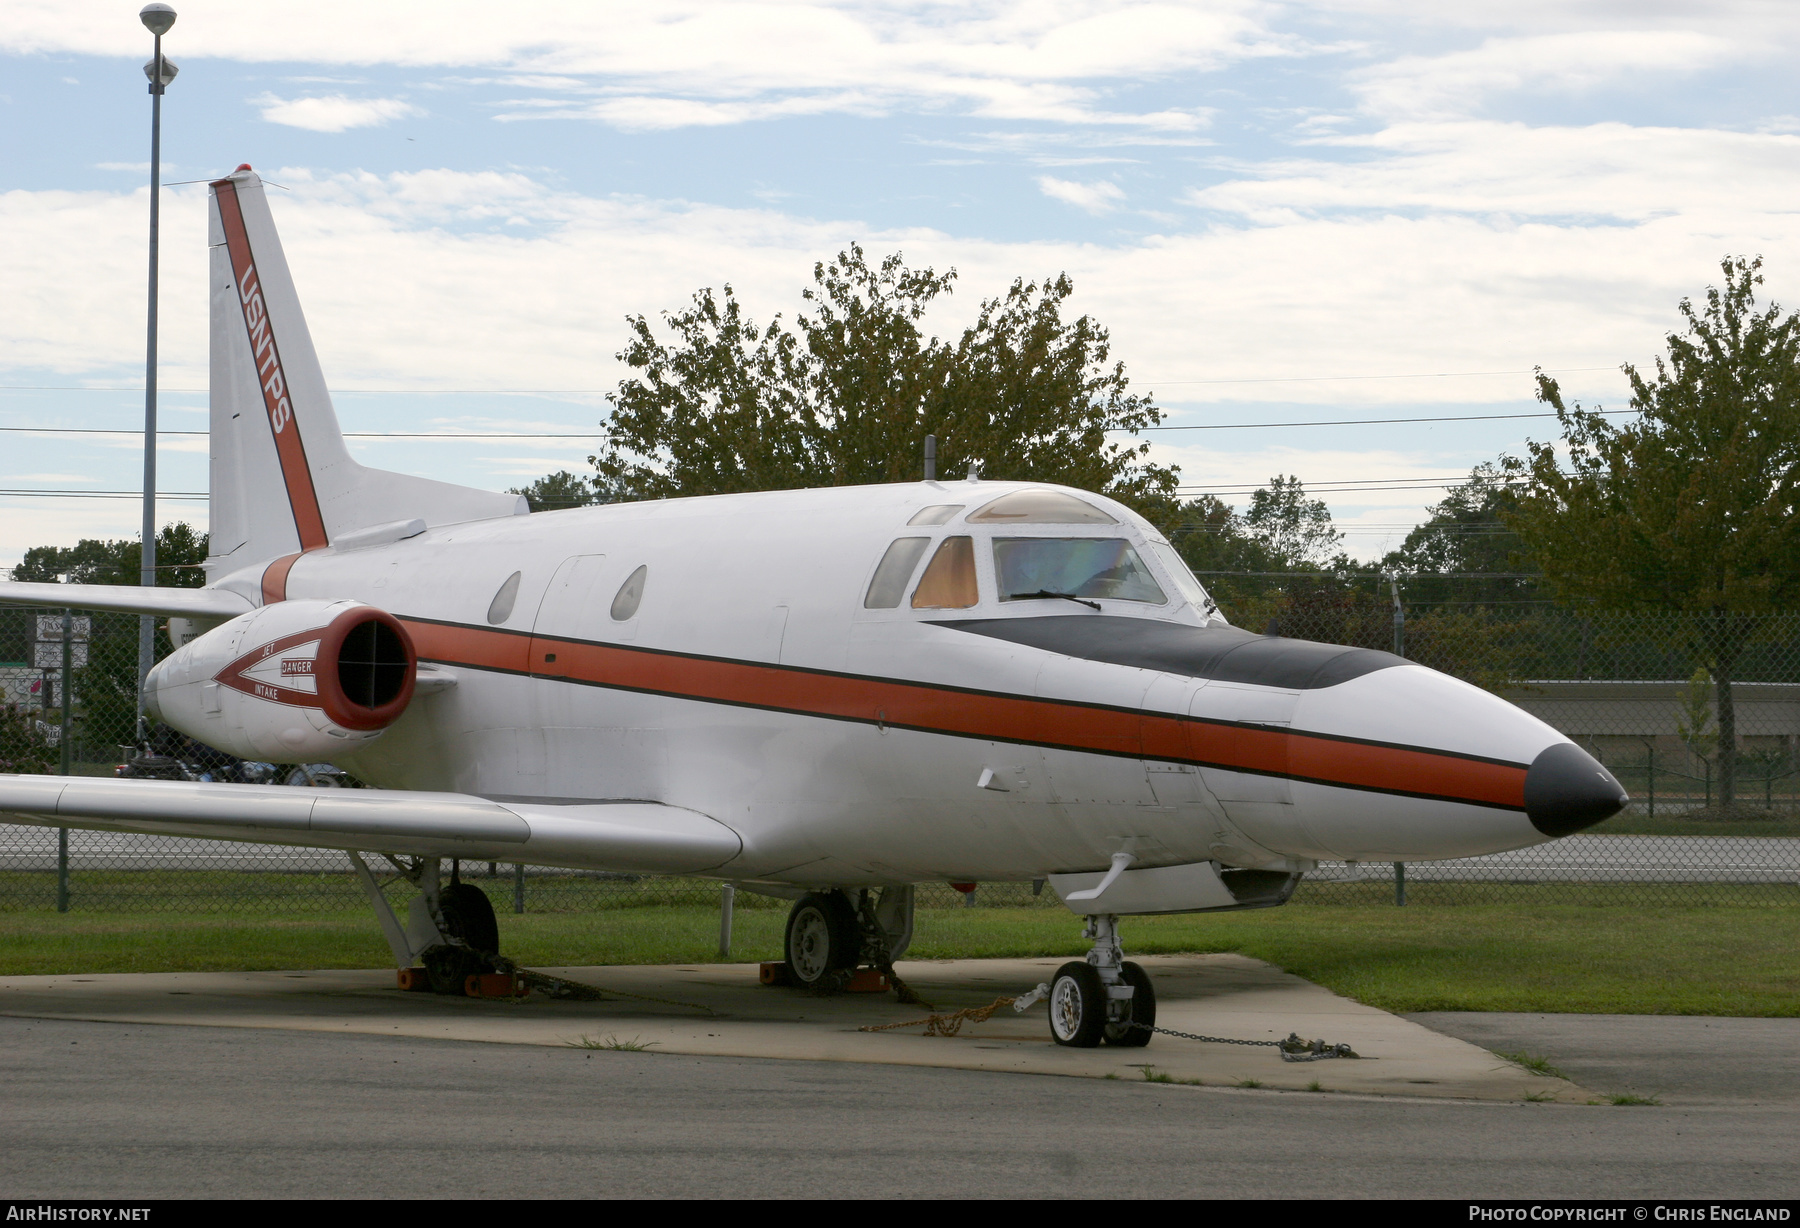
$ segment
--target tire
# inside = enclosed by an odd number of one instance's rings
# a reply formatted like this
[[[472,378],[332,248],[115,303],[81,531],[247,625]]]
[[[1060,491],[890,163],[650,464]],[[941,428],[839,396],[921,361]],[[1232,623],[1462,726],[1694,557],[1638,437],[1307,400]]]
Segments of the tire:
[[[488,897],[480,888],[468,883],[451,883],[440,890],[439,908],[449,935],[460,939],[481,955],[490,957],[497,953],[500,945],[496,914]]]
[[[1129,1027],[1123,1022],[1106,1024],[1103,1031],[1103,1043],[1120,1047],[1141,1047],[1148,1044],[1153,1034],[1145,1029],[1156,1024],[1156,1001],[1154,989],[1147,973],[1140,965],[1128,961],[1121,964],[1121,977],[1134,991],[1130,1004],[1129,1021],[1145,1027]]]
[[[290,787],[336,788],[344,786],[336,770],[312,770],[323,765],[302,765],[294,767],[286,778],[285,784]]]
[[[830,985],[833,974],[856,968],[861,956],[861,938],[854,911],[841,891],[810,893],[802,897],[790,912],[785,929],[784,958],[792,983],[805,988],[817,988]]]
[[[1084,961],[1073,961],[1062,966],[1051,983],[1049,1003],[1050,1026],[1053,1038],[1058,1045],[1092,1049],[1100,1044],[1106,1022],[1106,998],[1104,985],[1096,969]]]

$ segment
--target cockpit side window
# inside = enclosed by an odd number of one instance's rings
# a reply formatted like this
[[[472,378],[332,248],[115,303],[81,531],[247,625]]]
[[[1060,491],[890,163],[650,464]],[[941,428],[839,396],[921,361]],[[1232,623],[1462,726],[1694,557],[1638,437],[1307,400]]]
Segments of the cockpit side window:
[[[928,506],[918,511],[907,522],[909,526],[932,526],[946,524],[958,514],[967,505],[952,505],[946,504]]]
[[[1117,519],[1095,506],[1062,492],[1050,490],[1025,490],[1012,492],[996,499],[967,516],[967,523],[1040,524],[1117,524]]]
[[[890,544],[875,572],[865,596],[864,607],[868,609],[894,608],[899,605],[909,581],[930,540],[926,537],[902,537]]]
[[[972,607],[978,603],[979,597],[972,537],[953,536],[945,539],[938,548],[913,594],[911,605],[916,609],[956,609]]]
[[[1158,558],[1183,599],[1205,614],[1211,615],[1217,608],[1199,580],[1195,577],[1186,562],[1173,546],[1160,542],[1152,541],[1149,547]]]
[[[1124,539],[1090,538],[995,538],[993,543],[996,575],[1002,601],[1035,600],[1058,598],[1111,599],[1162,605],[1168,599],[1132,545]]]

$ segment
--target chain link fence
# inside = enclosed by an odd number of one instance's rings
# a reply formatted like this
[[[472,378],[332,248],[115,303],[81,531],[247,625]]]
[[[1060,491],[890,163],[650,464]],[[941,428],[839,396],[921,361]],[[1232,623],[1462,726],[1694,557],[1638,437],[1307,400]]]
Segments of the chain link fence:
[[[1581,618],[1537,604],[1436,607],[1409,618],[1399,632],[1407,656],[1502,695],[1560,730],[1606,764],[1634,796],[1628,810],[1591,832],[1514,853],[1437,863],[1322,863],[1295,892],[1295,903],[1502,903],[1516,901],[1639,904],[1789,904],[1800,902],[1800,616],[1765,617],[1731,629],[1722,663],[1717,628],[1677,615]],[[333,851],[83,831],[51,829],[0,824],[0,912],[57,908],[66,881],[66,906],[86,912],[317,913],[364,906],[345,854]],[[0,606],[0,771],[112,775],[135,731],[136,616],[78,612],[65,686],[60,612]],[[720,885],[708,880],[558,871],[483,862],[462,867],[501,907],[536,913],[666,905],[717,906]],[[1392,650],[1396,633],[1390,611],[1316,606],[1283,614],[1281,634]],[[919,887],[922,907],[1056,907],[1056,896],[1040,883],[985,883],[968,895],[939,883]],[[740,892],[737,907],[786,908],[786,902]],[[208,770],[202,749],[186,750],[197,771]],[[274,779],[288,779],[296,765],[280,765]]]

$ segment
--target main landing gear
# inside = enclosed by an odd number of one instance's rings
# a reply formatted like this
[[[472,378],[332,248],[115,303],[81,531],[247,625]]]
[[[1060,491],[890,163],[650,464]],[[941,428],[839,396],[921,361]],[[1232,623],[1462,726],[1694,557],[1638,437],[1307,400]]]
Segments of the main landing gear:
[[[460,881],[459,862],[452,861],[451,882],[442,885],[440,862],[436,857],[388,857],[384,858],[421,892],[410,904],[406,923],[402,925],[360,854],[351,851],[350,858],[396,960],[404,987],[410,987],[415,968],[423,966],[431,991],[441,994],[464,994],[470,978],[495,972],[499,943],[497,916],[486,894],[476,886]]]
[[[1073,961],[1060,967],[1051,983],[1049,998],[1050,1032],[1058,1045],[1091,1048],[1103,1043],[1123,1047],[1139,1047],[1149,1044],[1156,1017],[1155,993],[1148,975],[1140,965],[1123,959],[1118,939],[1116,915],[1091,915],[1083,934],[1094,943],[1085,961]]]
[[[871,963],[891,977],[891,965],[907,948],[912,937],[914,892],[910,886],[882,888],[878,894],[861,888],[853,900],[844,889],[808,893],[795,903],[787,919],[784,947],[786,971],[790,983],[803,988],[829,992],[843,988],[863,963]]]

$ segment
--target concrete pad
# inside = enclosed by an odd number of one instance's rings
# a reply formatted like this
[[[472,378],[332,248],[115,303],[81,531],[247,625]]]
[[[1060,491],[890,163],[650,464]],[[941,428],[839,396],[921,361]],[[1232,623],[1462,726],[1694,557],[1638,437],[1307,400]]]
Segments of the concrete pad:
[[[1291,1033],[1351,1045],[1364,1059],[1288,1063],[1273,1048],[1215,1044],[1158,1035],[1146,1048],[1069,1049],[1052,1043],[1041,1002],[1022,1016],[1004,1007],[985,1023],[965,1023],[956,1037],[926,1037],[918,1027],[869,1034],[859,1027],[921,1018],[927,1011],[898,1004],[890,993],[823,997],[758,984],[756,965],[631,966],[543,969],[623,996],[600,1002],[554,1001],[535,995],[519,1003],[399,992],[388,970],[230,973],[99,974],[0,978],[0,1014],[57,1019],[295,1030],[548,1046],[634,1044],[662,1053],[856,1062],[1139,1080],[1147,1068],[1187,1083],[1305,1090],[1315,1081],[1326,1091],[1506,1101],[1543,1098],[1585,1104],[1593,1095],[1569,1081],[1533,1075],[1477,1046],[1344,998],[1253,958],[1220,955],[1144,957],[1157,991],[1159,1026],[1203,1035],[1274,1041]],[[1062,959],[901,962],[899,973],[942,1013],[1022,994],[1051,977]]]

